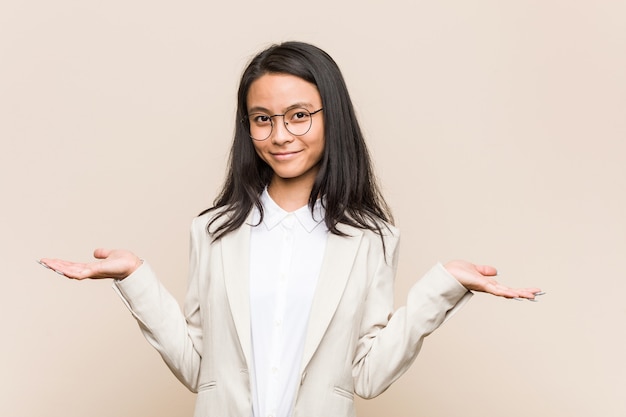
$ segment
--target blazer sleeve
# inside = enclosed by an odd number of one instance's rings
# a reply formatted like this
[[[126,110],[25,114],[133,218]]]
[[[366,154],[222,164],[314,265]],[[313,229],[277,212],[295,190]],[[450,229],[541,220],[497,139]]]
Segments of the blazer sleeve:
[[[356,394],[364,398],[372,398],[382,393],[410,367],[419,352],[424,339],[468,301],[472,294],[464,287],[440,264],[436,265],[411,287],[405,306],[393,312],[394,282],[398,251],[398,239],[397,235],[385,240],[389,258],[380,257],[365,304],[359,339],[353,364],[353,374]]]
[[[170,369],[183,384],[193,392],[197,392],[200,369],[202,346],[202,329],[198,288],[198,254],[197,227],[192,227],[189,276],[189,285],[183,311],[176,300],[159,281],[149,265],[145,262],[132,274],[123,280],[114,282],[113,287],[137,321],[142,332],[147,340],[160,354]]]

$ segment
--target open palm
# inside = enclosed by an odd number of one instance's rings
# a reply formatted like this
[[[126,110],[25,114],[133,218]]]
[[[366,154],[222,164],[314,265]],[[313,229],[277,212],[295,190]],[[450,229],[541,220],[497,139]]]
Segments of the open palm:
[[[69,278],[81,280],[84,279],[103,279],[107,278],[120,280],[125,278],[137,269],[141,265],[142,261],[130,251],[117,249],[111,250],[99,248],[94,251],[94,256],[98,261],[86,263],[80,263],[57,259],[51,259],[45,258],[38,261],[43,265]]]

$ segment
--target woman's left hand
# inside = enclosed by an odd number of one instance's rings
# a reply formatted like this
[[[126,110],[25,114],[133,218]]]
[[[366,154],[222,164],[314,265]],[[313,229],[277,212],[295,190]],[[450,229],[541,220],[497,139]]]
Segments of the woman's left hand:
[[[511,298],[535,300],[535,296],[543,294],[539,288],[524,288],[516,289],[508,287],[499,283],[494,277],[497,276],[497,271],[494,267],[486,265],[477,265],[464,261],[456,260],[446,263],[444,266],[452,276],[453,275],[467,290],[483,292],[507,298]]]

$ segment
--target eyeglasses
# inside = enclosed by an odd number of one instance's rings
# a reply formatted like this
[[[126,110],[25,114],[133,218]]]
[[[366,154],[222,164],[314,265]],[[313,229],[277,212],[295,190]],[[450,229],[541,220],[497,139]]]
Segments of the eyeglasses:
[[[324,108],[311,112],[303,108],[293,108],[282,114],[269,115],[265,113],[259,112],[248,114],[247,117],[249,128],[249,134],[252,139],[259,141],[265,140],[271,136],[273,129],[273,118],[278,117],[283,117],[283,123],[288,132],[295,136],[301,136],[306,134],[310,129],[312,125],[312,117]]]

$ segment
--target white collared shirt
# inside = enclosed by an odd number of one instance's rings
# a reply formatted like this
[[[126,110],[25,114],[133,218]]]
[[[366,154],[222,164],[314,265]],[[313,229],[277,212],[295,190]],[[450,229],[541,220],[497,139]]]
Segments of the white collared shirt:
[[[264,212],[263,222],[252,228],[250,250],[250,305],[254,376],[252,385],[254,417],[287,417],[291,414],[297,387],[300,381],[303,351],[310,311],[325,249],[328,230],[324,221],[324,211],[318,199],[312,216],[308,205],[290,213],[279,207],[265,190],[261,196]],[[255,210],[252,224],[258,224],[259,212]]]

